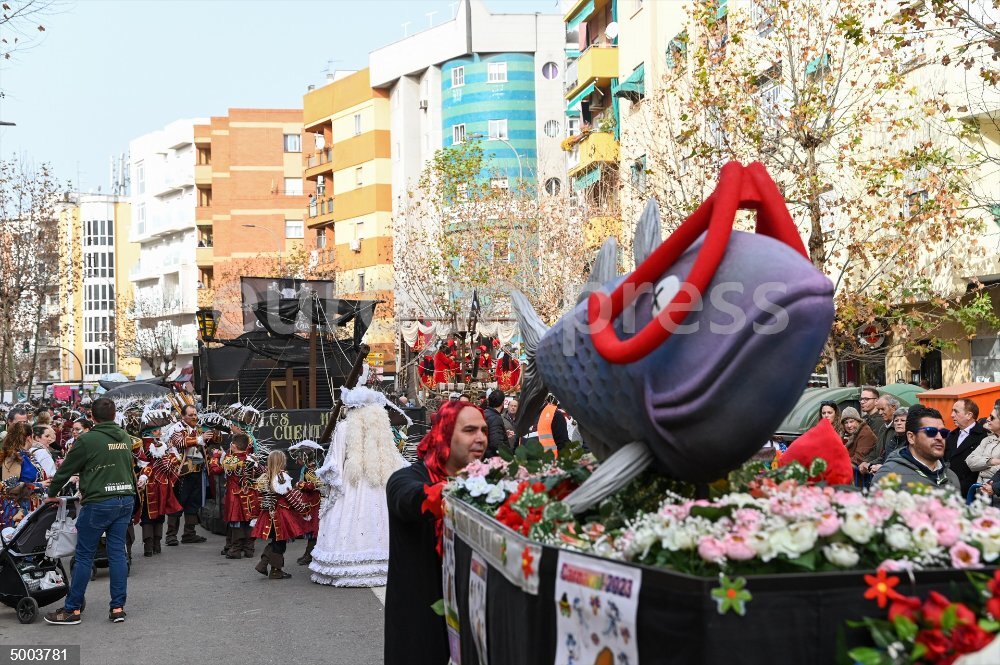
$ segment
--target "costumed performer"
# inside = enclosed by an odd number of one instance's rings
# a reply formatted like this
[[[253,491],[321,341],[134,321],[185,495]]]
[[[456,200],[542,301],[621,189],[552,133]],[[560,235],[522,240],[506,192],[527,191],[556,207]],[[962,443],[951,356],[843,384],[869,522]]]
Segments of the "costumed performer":
[[[143,542],[143,556],[150,557],[160,553],[164,522],[167,515],[181,512],[182,508],[174,493],[174,487],[179,475],[181,460],[180,452],[169,442],[167,435],[159,438],[151,437],[142,437],[142,445],[137,456],[137,464],[139,471],[136,484],[138,491],[138,508],[135,521],[140,524]]]
[[[254,553],[254,540],[251,536],[250,522],[261,512],[260,494],[255,487],[255,480],[260,472],[259,466],[251,453],[250,446],[251,440],[248,434],[241,432],[233,434],[229,450],[224,456],[220,449],[209,460],[209,473],[213,475],[224,475],[226,480],[226,491],[222,506],[222,517],[227,526],[227,545],[223,552],[227,559],[253,558]]]
[[[394,473],[386,484],[389,516],[389,561],[385,608],[384,665],[409,665],[418,653],[425,665],[444,665],[450,658],[444,618],[436,614],[430,606],[443,597],[441,562],[441,538],[443,514],[441,506],[441,492],[444,482],[471,462],[480,459],[486,450],[488,435],[487,425],[481,409],[468,402],[448,401],[440,409],[432,428],[424,437],[418,449],[419,461]]]
[[[310,518],[308,522],[309,530],[305,535],[306,539],[306,548],[304,554],[295,561],[299,565],[309,565],[313,559],[312,554],[320,527],[320,506],[325,494],[326,484],[318,477],[317,468],[322,464],[324,457],[324,448],[313,440],[303,440],[289,447],[288,452],[294,462],[300,466],[299,480],[296,485],[309,509]]]
[[[268,454],[266,471],[257,481],[257,487],[261,496],[261,511],[253,526],[252,537],[269,541],[262,554],[260,561],[254,569],[272,579],[286,579],[292,576],[283,570],[285,553],[288,540],[302,536],[308,529],[308,508],[302,500],[301,493],[293,487],[292,479],[286,471],[287,461],[285,453],[279,450]]]
[[[385,585],[389,558],[389,534],[386,485],[391,475],[407,465],[396,446],[386,407],[397,409],[382,393],[365,387],[342,389],[341,399],[348,412],[346,418],[337,424],[329,454],[318,475],[328,486],[329,494],[322,508],[318,539],[310,566],[312,582],[344,587],[369,587]],[[367,368],[359,384],[363,386]]]
[[[207,539],[196,532],[196,525],[200,523],[199,515],[205,499],[205,489],[207,484],[205,446],[215,440],[215,432],[211,430],[203,431],[199,428],[198,409],[192,404],[185,404],[180,408],[181,421],[171,433],[170,443],[180,451],[182,455],[179,479],[175,485],[175,492],[182,509],[184,520],[184,528],[180,543],[204,543]],[[167,525],[166,543],[169,547],[178,545],[177,535],[181,513],[169,514]]]

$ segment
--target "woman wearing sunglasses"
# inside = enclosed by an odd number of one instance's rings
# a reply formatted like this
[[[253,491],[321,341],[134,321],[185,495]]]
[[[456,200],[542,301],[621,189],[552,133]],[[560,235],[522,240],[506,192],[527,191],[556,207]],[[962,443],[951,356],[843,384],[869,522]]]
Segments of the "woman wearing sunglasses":
[[[978,473],[977,483],[984,483],[989,482],[1000,469],[1000,400],[997,400],[984,425],[989,434],[966,459],[966,463],[970,470]]]

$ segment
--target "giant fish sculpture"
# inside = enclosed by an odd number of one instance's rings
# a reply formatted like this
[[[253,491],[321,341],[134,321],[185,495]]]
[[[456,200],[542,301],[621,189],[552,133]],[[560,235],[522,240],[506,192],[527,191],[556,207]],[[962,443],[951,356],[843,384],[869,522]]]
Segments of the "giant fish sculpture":
[[[760,163],[745,166],[733,161],[723,167],[715,192],[660,245],[660,217],[654,201],[649,202],[638,224],[635,246],[636,270],[623,278],[617,275],[617,248],[612,238],[602,248],[591,275],[592,288],[585,290],[577,306],[548,330],[521,293],[512,294],[529,360],[523,378],[519,433],[528,430],[551,392],[577,421],[586,444],[603,461],[629,450],[626,466],[605,463],[616,489],[650,462],[669,477],[694,482],[715,480],[747,460],[766,442],[804,390],[829,333],[834,315],[832,282],[811,264],[779,190]],[[733,221],[738,208],[757,210],[757,234],[733,231]]]

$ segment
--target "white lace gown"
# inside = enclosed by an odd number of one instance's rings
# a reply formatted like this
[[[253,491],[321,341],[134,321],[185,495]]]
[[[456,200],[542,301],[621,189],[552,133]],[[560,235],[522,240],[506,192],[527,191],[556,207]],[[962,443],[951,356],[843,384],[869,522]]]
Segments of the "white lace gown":
[[[342,587],[365,587],[384,586],[386,582],[388,559],[388,512],[384,485],[374,487],[365,481],[350,485],[344,477],[345,439],[344,420],[336,428],[330,450],[318,474],[328,487],[329,493],[321,506],[319,530],[310,565],[312,582]],[[405,462],[400,456],[400,466],[405,466]]]

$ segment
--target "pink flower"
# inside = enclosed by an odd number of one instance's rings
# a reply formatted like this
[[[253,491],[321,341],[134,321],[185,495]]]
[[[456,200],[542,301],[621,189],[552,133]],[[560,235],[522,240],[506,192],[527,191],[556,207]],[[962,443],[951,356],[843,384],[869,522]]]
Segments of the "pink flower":
[[[752,526],[756,525],[762,520],[763,516],[761,512],[755,509],[747,508],[742,508],[735,511],[732,516],[733,523],[748,526]]]
[[[817,532],[819,536],[824,537],[831,536],[839,530],[841,523],[839,516],[835,510],[828,510],[820,515],[817,525]]]
[[[857,506],[864,502],[864,497],[859,492],[845,491],[836,491],[833,499],[835,503],[845,507]]]
[[[698,552],[702,559],[711,562],[716,562],[725,558],[726,552],[724,544],[714,537],[708,536],[704,536],[698,540]]]
[[[979,550],[963,542],[957,541],[949,550],[952,564],[954,568],[971,568],[978,567],[980,563],[980,554]]]
[[[914,567],[913,563],[907,560],[902,560],[886,559],[876,568],[890,572],[900,572],[913,569]]]
[[[484,477],[490,472],[490,466],[486,463],[477,460],[470,463],[466,466],[464,470],[468,478],[479,477]]]
[[[937,532],[939,544],[944,547],[950,547],[958,542],[961,536],[961,532],[957,523],[942,523],[940,522],[934,525]]]
[[[918,509],[913,509],[900,512],[903,519],[907,526],[914,530],[921,526],[927,525],[931,524],[931,519],[928,514]]]
[[[726,557],[733,560],[748,560],[753,559],[756,555],[756,551],[749,545],[749,537],[742,532],[736,532],[726,536],[722,543]],[[699,552],[701,555],[701,549],[699,544]]]

